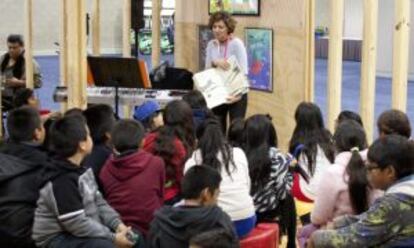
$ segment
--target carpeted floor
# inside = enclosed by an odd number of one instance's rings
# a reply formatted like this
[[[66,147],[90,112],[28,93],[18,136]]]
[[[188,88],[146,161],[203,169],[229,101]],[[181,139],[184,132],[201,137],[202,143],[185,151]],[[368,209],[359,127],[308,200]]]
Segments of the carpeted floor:
[[[59,105],[53,102],[52,96],[55,86],[57,86],[59,81],[59,60],[57,56],[42,56],[36,58],[41,67],[44,80],[44,86],[37,92],[41,100],[42,107],[54,110],[59,110]],[[343,76],[342,99],[342,109],[358,111],[359,107],[360,72],[360,62],[355,62],[345,61],[343,65]],[[316,60],[315,95],[315,101],[321,108],[324,114],[326,114],[326,94],[327,72],[327,60]],[[377,118],[382,111],[390,108],[391,104],[391,79],[377,77],[375,118]],[[407,112],[411,120],[414,121],[414,99],[408,98]],[[408,88],[407,96],[412,96],[414,92],[414,82],[410,82]],[[174,56],[168,55],[162,57],[162,60],[167,60],[172,62]],[[147,62],[149,68],[151,68],[150,56],[142,56]]]

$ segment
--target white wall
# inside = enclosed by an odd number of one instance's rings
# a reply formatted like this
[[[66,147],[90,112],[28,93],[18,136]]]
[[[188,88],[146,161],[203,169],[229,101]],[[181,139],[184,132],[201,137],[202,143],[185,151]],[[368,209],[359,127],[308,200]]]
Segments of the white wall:
[[[57,54],[54,52],[58,49],[53,43],[59,41],[59,0],[33,0],[34,9],[33,20],[34,24],[33,45],[35,55],[44,54]],[[101,0],[101,46],[103,53],[121,53],[122,49],[122,1],[118,0]],[[24,0],[0,0],[0,51],[4,51],[7,49],[6,44],[6,38],[11,33],[24,34]],[[92,6],[91,1],[86,1],[87,12],[91,12]],[[92,42],[89,38],[89,44]]]
[[[379,0],[378,38],[377,74],[379,76],[391,77],[392,73],[393,26],[394,20],[394,0]],[[345,0],[344,37],[358,38],[362,39],[363,25],[363,0]],[[325,26],[329,27],[330,13],[329,15],[330,1],[336,1],[334,0],[316,0],[316,11],[315,26]],[[414,80],[414,28],[412,28],[410,42],[410,58],[409,73],[410,80]],[[414,24],[414,0],[411,0],[411,24]]]

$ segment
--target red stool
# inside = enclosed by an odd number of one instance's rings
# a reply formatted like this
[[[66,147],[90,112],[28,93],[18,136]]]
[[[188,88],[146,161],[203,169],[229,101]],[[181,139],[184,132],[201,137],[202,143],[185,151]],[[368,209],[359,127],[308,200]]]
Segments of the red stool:
[[[258,225],[257,225],[253,231],[246,237],[241,240],[240,239],[240,244],[241,248],[277,248],[279,245],[279,228],[278,224],[274,223],[262,223]]]

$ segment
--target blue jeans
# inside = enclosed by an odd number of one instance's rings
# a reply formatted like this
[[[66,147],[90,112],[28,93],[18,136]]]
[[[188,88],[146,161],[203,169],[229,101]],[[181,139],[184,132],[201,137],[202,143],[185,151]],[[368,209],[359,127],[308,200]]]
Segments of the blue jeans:
[[[256,223],[256,215],[253,216],[245,219],[244,219],[236,221],[233,221],[233,224],[236,230],[236,232],[239,238],[240,239],[244,237],[250,233],[254,228]]]

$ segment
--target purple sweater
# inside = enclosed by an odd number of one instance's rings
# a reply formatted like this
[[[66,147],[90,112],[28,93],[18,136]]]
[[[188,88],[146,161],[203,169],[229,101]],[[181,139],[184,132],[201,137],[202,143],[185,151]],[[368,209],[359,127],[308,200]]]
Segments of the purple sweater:
[[[324,225],[331,221],[336,217],[348,214],[354,214],[351,204],[350,197],[348,191],[348,183],[347,185],[348,176],[346,173],[346,168],[351,156],[351,152],[342,152],[336,156],[334,164],[324,171],[321,177],[322,181],[317,185],[316,198],[314,208],[311,214],[311,220],[314,225]],[[378,190],[373,190],[370,194],[370,204],[379,197],[383,195],[383,192]],[[367,149],[359,153],[364,161],[367,159]]]

